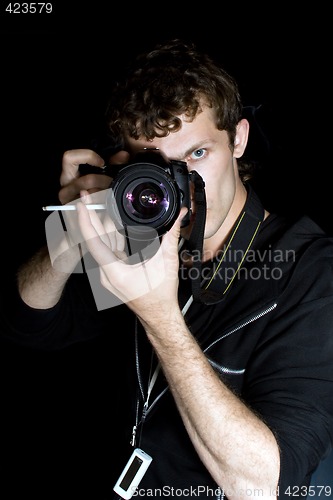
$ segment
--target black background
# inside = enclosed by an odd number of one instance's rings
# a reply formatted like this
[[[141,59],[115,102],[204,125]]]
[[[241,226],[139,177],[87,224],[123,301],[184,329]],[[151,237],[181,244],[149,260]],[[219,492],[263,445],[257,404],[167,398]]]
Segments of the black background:
[[[170,37],[184,37],[195,41],[219,60],[238,81],[245,105],[261,106],[260,121],[270,145],[268,151],[254,133],[250,148],[262,166],[257,186],[268,208],[285,212],[307,213],[331,233],[331,129],[328,125],[332,95],[330,71],[331,52],[327,27],[329,15],[325,10],[301,10],[291,15],[289,4],[271,3],[264,6],[206,2],[196,8],[193,3],[181,4],[107,5],[113,2],[95,2],[86,6],[53,2],[53,14],[8,14],[1,2],[1,174],[3,295],[14,268],[43,243],[45,214],[41,209],[43,205],[56,202],[62,153],[67,149],[85,147],[100,133],[108,94],[108,83],[119,66],[132,55]],[[87,345],[81,345],[56,353],[40,353],[18,348],[5,340],[1,342],[2,425],[0,499],[15,500],[25,497],[100,500],[110,498],[113,484],[109,484],[108,460],[117,431],[112,404],[111,378],[113,373],[108,364],[109,339],[100,339]]]

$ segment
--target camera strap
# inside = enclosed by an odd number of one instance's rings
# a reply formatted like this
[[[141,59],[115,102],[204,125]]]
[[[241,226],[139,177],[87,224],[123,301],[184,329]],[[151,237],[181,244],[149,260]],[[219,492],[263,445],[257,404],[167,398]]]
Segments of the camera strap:
[[[206,218],[206,205],[205,184],[201,176],[195,171],[190,171],[190,179],[194,186],[194,197],[196,210],[195,221],[188,241],[186,247],[189,253],[194,255],[193,264],[192,266],[195,270],[196,279],[192,280],[192,294],[194,299],[197,301],[201,294],[201,276],[202,258],[204,233]]]
[[[206,214],[206,202],[204,193],[200,193],[203,188],[203,181],[197,179],[198,174],[193,176],[195,185],[195,197],[197,209],[195,223],[188,242],[187,247],[194,256],[192,266],[195,270],[191,281],[193,300],[209,305],[221,302],[225,298],[245,260],[247,255],[253,244],[265,214],[264,208],[256,194],[250,185],[247,185],[248,194],[246,202],[242,211],[234,225],[231,235],[217,257],[214,261],[209,277],[202,279],[202,257],[204,233]]]

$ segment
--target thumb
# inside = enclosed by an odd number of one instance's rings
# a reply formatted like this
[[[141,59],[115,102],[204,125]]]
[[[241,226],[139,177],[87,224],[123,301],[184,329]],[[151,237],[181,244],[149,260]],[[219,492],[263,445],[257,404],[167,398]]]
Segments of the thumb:
[[[169,240],[170,244],[172,242],[176,242],[177,245],[180,237],[180,233],[181,225],[183,219],[186,215],[188,211],[188,208],[184,207],[182,207],[178,216],[175,222],[169,231],[164,235],[163,239],[165,238]]]

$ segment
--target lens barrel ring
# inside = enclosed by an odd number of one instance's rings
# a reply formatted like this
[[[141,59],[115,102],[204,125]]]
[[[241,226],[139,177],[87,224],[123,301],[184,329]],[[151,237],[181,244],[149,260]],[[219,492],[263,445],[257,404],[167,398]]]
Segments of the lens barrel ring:
[[[168,230],[173,224],[180,211],[182,199],[182,193],[176,181],[170,174],[167,169],[152,163],[135,163],[126,166],[120,170],[118,174],[114,179],[110,187],[112,194],[108,198],[107,204],[109,212],[112,218],[117,217],[123,225],[130,226],[146,226],[153,227],[160,235]]]

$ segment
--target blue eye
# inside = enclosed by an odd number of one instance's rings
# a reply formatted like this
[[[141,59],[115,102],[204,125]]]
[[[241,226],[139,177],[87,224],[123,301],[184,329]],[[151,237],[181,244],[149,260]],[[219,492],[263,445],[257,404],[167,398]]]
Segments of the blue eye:
[[[191,155],[193,159],[201,159],[205,154],[206,150],[203,148],[199,148],[201,149],[198,149],[194,151],[193,151],[192,155]]]

